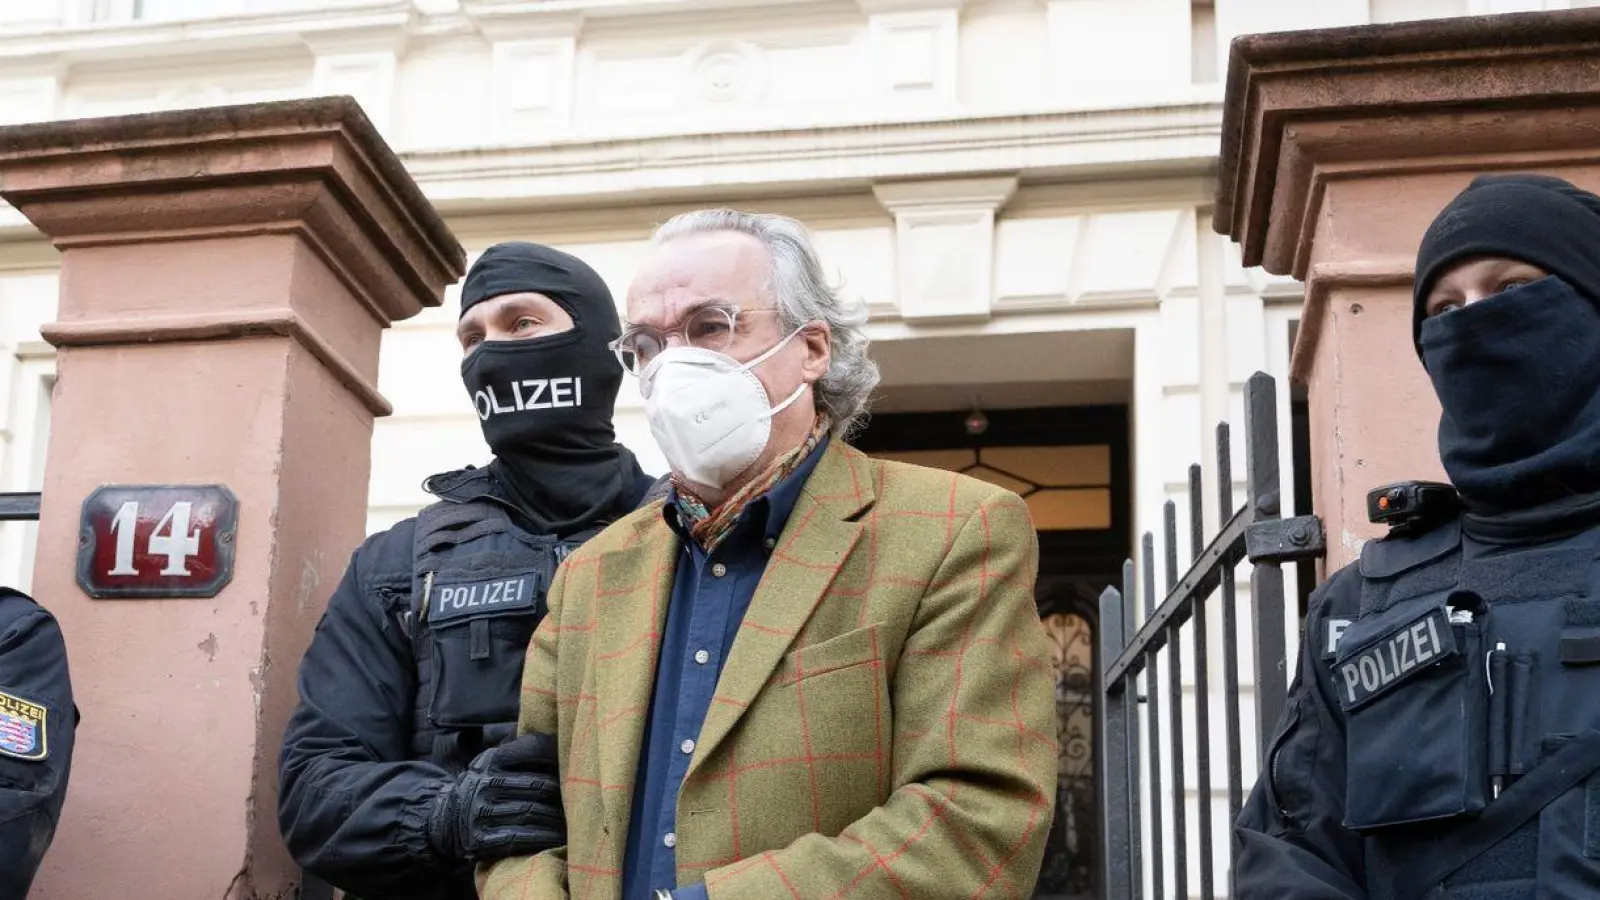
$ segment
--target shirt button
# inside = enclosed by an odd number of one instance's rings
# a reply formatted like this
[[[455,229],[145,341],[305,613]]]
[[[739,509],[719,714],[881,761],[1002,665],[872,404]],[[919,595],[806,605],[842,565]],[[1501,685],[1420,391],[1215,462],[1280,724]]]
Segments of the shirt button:
[[[671,832],[668,832],[663,839],[664,846],[671,848],[675,847],[676,841],[675,833]]]
[[[695,742],[690,739],[686,739],[681,742],[680,747],[681,752],[685,754],[692,754],[695,747]]]
[[[710,655],[707,650],[701,649],[694,654],[694,659],[697,664],[705,664],[709,661]]]
[[[776,539],[770,537],[765,539],[764,544],[767,549],[770,550],[774,548],[776,543]]]
[[[726,566],[721,563],[716,563],[712,566],[711,571],[713,576],[719,578],[723,577],[726,573]]]

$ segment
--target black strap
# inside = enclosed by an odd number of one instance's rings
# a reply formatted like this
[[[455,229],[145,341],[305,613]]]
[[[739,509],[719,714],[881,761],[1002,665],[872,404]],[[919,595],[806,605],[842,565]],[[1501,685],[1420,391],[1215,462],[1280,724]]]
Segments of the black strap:
[[[1481,815],[1450,835],[1449,843],[1436,845],[1428,857],[1417,861],[1397,878],[1394,895],[1399,900],[1417,900],[1458,870],[1511,835],[1514,831],[1600,767],[1600,729],[1594,729],[1577,736],[1515,783],[1487,807]]]
[[[497,505],[481,499],[457,503],[441,501],[422,508],[416,517],[413,546],[413,562],[420,562],[425,556],[442,547],[462,544],[486,535],[504,532],[510,527],[509,516]]]

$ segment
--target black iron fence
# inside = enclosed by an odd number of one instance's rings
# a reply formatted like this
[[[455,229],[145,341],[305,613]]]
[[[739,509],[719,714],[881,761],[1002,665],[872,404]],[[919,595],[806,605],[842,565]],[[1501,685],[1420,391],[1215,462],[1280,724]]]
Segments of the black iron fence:
[[[37,492],[19,492],[17,493],[0,493],[0,521],[37,521],[39,517],[41,493]]]
[[[1325,545],[1321,521],[1315,516],[1282,518],[1275,381],[1269,375],[1257,372],[1245,388],[1246,497],[1242,506],[1235,507],[1229,425],[1217,425],[1217,509],[1230,512],[1208,544],[1203,537],[1201,467],[1189,468],[1189,569],[1180,576],[1176,507],[1170,499],[1165,505],[1165,595],[1158,606],[1153,535],[1145,533],[1141,549],[1144,620],[1137,626],[1134,562],[1124,564],[1122,589],[1107,588],[1101,597],[1100,638],[1103,699],[1096,725],[1103,760],[1105,827],[1104,896],[1110,900],[1142,897],[1146,851],[1152,873],[1152,898],[1190,898],[1186,754],[1192,751],[1196,778],[1199,897],[1216,897],[1213,746],[1211,741],[1208,602],[1219,602],[1223,649],[1224,762],[1230,826],[1243,800],[1237,568],[1246,559],[1254,564],[1250,575],[1251,643],[1254,661],[1257,756],[1280,715],[1287,689],[1284,579],[1280,564],[1322,556]],[[1193,668],[1193,738],[1185,742],[1183,643],[1187,637]],[[1173,885],[1167,890],[1164,818],[1171,815]],[[1167,701],[1163,708],[1158,663],[1165,658]],[[1143,811],[1150,816],[1148,845],[1141,846]],[[1166,773],[1161,752],[1163,727],[1169,730]],[[1148,773],[1148,785],[1141,785],[1141,768]]]

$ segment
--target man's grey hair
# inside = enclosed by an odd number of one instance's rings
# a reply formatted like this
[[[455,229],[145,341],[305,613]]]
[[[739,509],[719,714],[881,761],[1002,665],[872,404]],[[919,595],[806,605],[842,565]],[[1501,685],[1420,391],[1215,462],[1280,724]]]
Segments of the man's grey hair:
[[[720,208],[692,211],[675,216],[657,229],[652,240],[656,244],[698,233],[735,232],[753,236],[767,249],[771,267],[768,289],[773,295],[786,334],[812,321],[825,320],[830,328],[830,363],[828,371],[814,386],[816,405],[829,418],[835,435],[846,438],[866,413],[869,399],[880,378],[877,365],[867,354],[869,340],[863,328],[869,314],[864,300],[846,300],[827,279],[807,228],[790,217]]]

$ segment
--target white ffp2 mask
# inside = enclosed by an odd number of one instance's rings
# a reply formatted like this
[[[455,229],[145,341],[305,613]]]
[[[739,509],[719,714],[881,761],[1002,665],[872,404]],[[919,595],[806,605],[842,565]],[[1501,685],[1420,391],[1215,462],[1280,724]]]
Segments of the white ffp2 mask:
[[[798,328],[762,354],[743,364],[723,353],[694,347],[672,347],[661,352],[641,373],[640,384],[649,425],[671,468],[688,481],[719,490],[750,467],[767,447],[773,417],[794,402],[808,386],[804,382],[782,402],[770,407],[766,390],[751,370],[773,356],[799,332]]]

